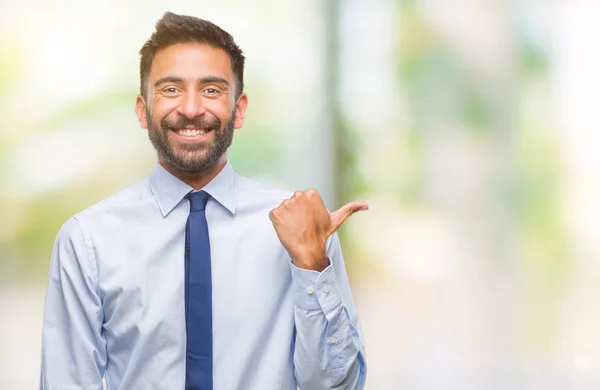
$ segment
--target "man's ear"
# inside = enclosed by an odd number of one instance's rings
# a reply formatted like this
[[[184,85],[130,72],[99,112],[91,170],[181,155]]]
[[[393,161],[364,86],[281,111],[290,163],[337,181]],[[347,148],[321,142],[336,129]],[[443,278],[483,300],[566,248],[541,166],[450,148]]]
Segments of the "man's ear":
[[[137,98],[135,107],[135,111],[138,118],[139,123],[142,128],[146,129],[148,128],[148,124],[146,114],[146,103],[143,96],[140,94]]]
[[[236,104],[235,117],[234,128],[237,129],[241,128],[243,126],[245,117],[245,112],[248,105],[248,98],[246,93],[241,93],[238,99]]]

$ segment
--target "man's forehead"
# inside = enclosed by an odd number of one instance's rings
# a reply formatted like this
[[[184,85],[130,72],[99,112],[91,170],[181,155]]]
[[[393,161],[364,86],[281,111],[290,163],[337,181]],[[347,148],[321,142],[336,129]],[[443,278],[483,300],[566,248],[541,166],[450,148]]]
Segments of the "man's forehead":
[[[215,76],[220,76],[226,79],[232,79],[233,75],[230,56],[222,49],[212,47],[208,45],[196,43],[186,43],[182,44],[174,44],[161,49],[156,52],[151,65],[150,74],[150,80],[165,76],[166,73],[186,79],[195,79],[205,77],[208,75]]]

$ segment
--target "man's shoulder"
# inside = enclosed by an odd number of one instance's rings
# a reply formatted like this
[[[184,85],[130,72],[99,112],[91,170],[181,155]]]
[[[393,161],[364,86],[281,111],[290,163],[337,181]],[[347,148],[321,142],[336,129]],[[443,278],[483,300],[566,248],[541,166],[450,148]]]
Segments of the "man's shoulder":
[[[242,196],[250,196],[273,200],[280,202],[286,198],[291,197],[293,193],[289,191],[273,185],[266,184],[261,181],[240,175],[238,175],[238,193]]]
[[[83,221],[93,220],[97,218],[112,214],[114,212],[120,212],[138,208],[144,203],[144,199],[147,199],[151,192],[148,178],[145,178],[119,191],[75,214],[73,218],[79,221]]]
[[[74,237],[81,237],[82,232],[88,232],[96,226],[107,226],[106,222],[123,211],[134,210],[143,203],[142,199],[147,198],[150,191],[147,177],[122,190],[76,213],[66,220],[60,228],[57,235],[57,240],[67,239],[68,240]]]

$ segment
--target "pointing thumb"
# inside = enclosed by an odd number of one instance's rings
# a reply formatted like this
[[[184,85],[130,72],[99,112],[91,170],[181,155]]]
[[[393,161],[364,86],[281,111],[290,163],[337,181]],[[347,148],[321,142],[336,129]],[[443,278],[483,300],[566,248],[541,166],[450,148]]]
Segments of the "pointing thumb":
[[[349,216],[358,211],[368,210],[368,205],[363,202],[351,202],[346,204],[336,211],[331,213],[330,214],[331,228],[332,230],[330,234],[336,231]]]

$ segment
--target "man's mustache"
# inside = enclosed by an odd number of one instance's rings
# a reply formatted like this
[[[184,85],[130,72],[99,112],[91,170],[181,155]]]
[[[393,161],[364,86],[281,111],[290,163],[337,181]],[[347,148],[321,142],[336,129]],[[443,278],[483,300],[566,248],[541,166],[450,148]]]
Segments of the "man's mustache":
[[[167,129],[180,129],[188,127],[211,130],[220,129],[221,125],[221,121],[215,117],[212,119],[206,120],[198,117],[191,119],[184,117],[182,117],[174,121],[166,118],[161,120],[160,124],[162,129],[166,130]]]

